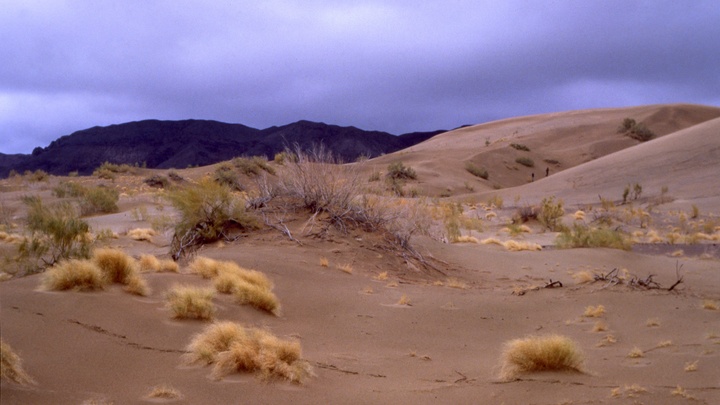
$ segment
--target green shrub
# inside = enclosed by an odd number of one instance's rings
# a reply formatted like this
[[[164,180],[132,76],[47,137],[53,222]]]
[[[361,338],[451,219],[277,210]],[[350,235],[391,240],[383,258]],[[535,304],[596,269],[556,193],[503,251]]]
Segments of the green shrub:
[[[628,136],[641,142],[644,142],[653,139],[655,136],[654,132],[649,129],[645,124],[641,123],[637,123],[634,119],[630,118],[625,118],[621,124],[618,129],[618,133],[624,133]]]
[[[632,246],[630,238],[625,234],[618,230],[613,230],[607,227],[591,228],[585,225],[576,224],[570,229],[563,229],[559,235],[556,242],[558,247],[562,248],[599,247],[605,247],[626,250],[630,250]]]
[[[417,175],[415,171],[410,167],[405,165],[401,162],[396,162],[388,165],[388,171],[386,175],[388,178],[395,179],[417,179]]]
[[[540,211],[538,215],[538,220],[550,230],[555,231],[561,227],[560,220],[564,214],[563,201],[559,200],[556,202],[554,197],[549,197],[542,200]]]
[[[271,166],[270,166],[265,158],[260,156],[253,156],[252,158],[242,157],[237,157],[232,160],[232,164],[237,168],[244,174],[248,176],[257,176],[263,171],[275,175],[275,169]]]
[[[216,183],[226,186],[233,190],[242,191],[245,189],[239,181],[238,176],[230,165],[226,163],[219,165],[215,172],[213,179]]]
[[[86,188],[82,185],[78,183],[74,182],[62,182],[53,188],[52,193],[55,196],[59,198],[71,197],[75,197],[75,198],[83,196],[86,192]]]
[[[175,260],[203,244],[213,242],[226,236],[228,231],[234,227],[245,230],[259,228],[258,219],[245,211],[245,201],[233,193],[227,185],[220,184],[208,178],[203,178],[196,184],[171,191],[168,195],[170,201],[180,214],[180,219],[175,225],[173,240],[171,246],[171,252]]]
[[[88,237],[89,225],[80,218],[74,206],[68,202],[64,202],[49,206],[44,206],[39,197],[33,196],[23,197],[23,203],[28,206],[27,221],[27,229],[31,232],[31,236],[23,241],[18,248],[21,259],[37,259],[38,264],[32,265],[27,270],[32,272],[42,268],[40,261],[45,265],[53,265],[62,259],[79,258],[88,258],[90,250],[90,241]]]
[[[477,177],[484,178],[482,179],[488,180],[489,176],[489,175],[488,171],[484,168],[480,168],[476,166],[472,163],[471,162],[467,162],[465,166],[465,168],[468,172]]]
[[[510,146],[515,149],[517,150],[524,151],[528,151],[529,153],[530,149],[527,146],[523,144],[511,143]]]
[[[80,199],[80,209],[82,215],[89,215],[99,213],[114,213],[119,211],[117,204],[119,198],[119,194],[117,190],[101,186],[87,189],[83,196]]]
[[[517,158],[516,158],[515,162],[525,166],[528,167],[534,167],[534,162],[532,159],[525,157],[519,157]]]

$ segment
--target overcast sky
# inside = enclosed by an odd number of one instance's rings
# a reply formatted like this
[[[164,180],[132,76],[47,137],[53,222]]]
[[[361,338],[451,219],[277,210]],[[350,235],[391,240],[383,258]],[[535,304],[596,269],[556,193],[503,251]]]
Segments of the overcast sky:
[[[577,109],[682,102],[720,106],[720,4],[717,0],[695,1],[508,1],[446,0],[442,1],[392,0],[305,1],[55,0],[0,0],[0,153],[27,153],[75,130],[145,119],[209,119],[243,124],[258,128],[290,123],[302,119],[395,133],[451,128],[514,116]]]

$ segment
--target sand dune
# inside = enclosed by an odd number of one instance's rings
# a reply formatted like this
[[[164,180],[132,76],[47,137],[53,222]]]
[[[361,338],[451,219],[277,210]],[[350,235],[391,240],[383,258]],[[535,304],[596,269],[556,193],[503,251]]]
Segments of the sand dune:
[[[42,274],[11,278],[0,283],[0,334],[22,359],[24,369],[36,383],[22,385],[3,379],[0,385],[0,404],[107,404],[366,403],[649,404],[720,404],[720,270],[720,201],[718,177],[720,161],[720,108],[669,105],[559,113],[505,120],[456,130],[401,152],[366,162],[365,172],[384,171],[391,162],[402,161],[418,171],[418,179],[405,184],[426,193],[415,200],[394,200],[400,206],[425,202],[424,219],[434,218],[426,233],[411,238],[412,247],[436,267],[425,267],[408,251],[390,247],[386,234],[348,226],[346,234],[338,226],[321,233],[308,212],[281,204],[266,212],[266,219],[288,227],[296,241],[271,226],[243,234],[236,240],[204,245],[197,254],[262,272],[271,280],[281,307],[277,316],[240,303],[230,294],[214,294],[216,321],[231,321],[270,332],[281,339],[297,341],[315,375],[300,384],[240,372],[215,379],[212,367],[184,362],[191,339],[211,324],[207,321],[176,319],[166,305],[166,294],[176,283],[212,289],[213,281],[193,273],[187,260],[180,260],[179,272],[142,273],[151,291],[147,296],[131,295],[118,283],[93,292],[42,290]],[[136,258],[145,253],[168,259],[171,232],[160,230],[148,240],[133,240],[130,230],[151,228],[156,220],[174,220],[175,212],[159,191],[142,184],[143,176],[167,172],[148,170],[110,182],[90,177],[52,178],[44,184],[17,178],[0,181],[1,230],[0,249],[4,258],[14,257],[24,224],[23,194],[38,195],[47,203],[61,200],[50,192],[59,182],[73,180],[89,186],[100,184],[122,191],[118,212],[87,217],[94,231],[109,230],[117,234],[100,244],[117,248]],[[606,248],[556,249],[556,234],[537,221],[529,221],[522,230],[511,222],[518,205],[535,204],[551,194],[566,200],[565,225],[599,226],[593,215],[611,213],[612,229],[627,230],[637,248],[629,251]],[[582,372],[535,371],[503,379],[503,345],[515,339],[556,333],[572,340],[583,353]],[[508,144],[523,143],[534,160],[557,159],[550,176],[529,180],[530,168],[511,168],[520,152]],[[617,124],[628,115],[645,122],[660,136],[642,144],[616,133]],[[637,182],[643,185],[643,196],[630,204],[601,208],[598,195],[619,202],[625,185]],[[463,201],[460,230],[467,243],[448,243],[451,202]],[[498,244],[473,243],[471,238],[540,244],[541,251],[511,251]],[[488,167],[490,181],[476,179],[464,169],[466,160]],[[213,167],[178,170],[188,183],[214,171]],[[150,398],[151,390],[166,385],[179,392],[179,398]],[[384,182],[362,180],[362,190],[384,188]],[[645,288],[637,282],[648,279],[663,288]],[[15,262],[2,261],[2,270],[17,271]],[[669,188],[665,201],[657,199],[662,186]],[[643,212],[650,218],[642,224],[634,213]],[[506,204],[486,202],[499,194]],[[694,218],[690,211],[692,203],[700,209]],[[444,191],[453,198],[434,199]],[[680,276],[683,282],[668,291]],[[394,201],[386,192],[381,199]]]

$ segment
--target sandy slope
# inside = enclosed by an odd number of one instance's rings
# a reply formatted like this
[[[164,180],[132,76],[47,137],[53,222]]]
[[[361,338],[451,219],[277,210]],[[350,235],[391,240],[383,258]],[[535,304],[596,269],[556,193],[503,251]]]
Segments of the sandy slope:
[[[180,274],[162,273],[144,275],[153,291],[147,298],[128,295],[118,285],[97,293],[39,291],[40,275],[0,282],[0,333],[16,349],[37,385],[22,386],[2,380],[0,404],[79,404],[85,402],[125,404],[164,403],[144,396],[156,385],[170,384],[183,394],[183,399],[164,402],[183,404],[291,403],[627,404],[679,404],[683,403],[718,404],[720,395],[720,311],[702,308],[705,300],[720,303],[720,258],[709,256],[667,254],[680,247],[662,244],[659,255],[607,249],[582,249],[509,252],[496,245],[448,244],[424,236],[413,241],[418,250],[441,263],[440,271],[421,270],[379,245],[379,236],[356,230],[347,235],[334,232],[322,239],[301,234],[304,220],[300,215],[287,221],[304,245],[300,246],[274,230],[259,231],[234,243],[206,246],[200,254],[262,271],[272,279],[283,308],[279,318],[233,302],[228,296],[216,296],[217,318],[268,329],[280,337],[298,339],[316,375],[301,386],[236,374],[217,381],[210,377],[210,368],[183,364],[182,355],[192,336],[208,324],[204,322],[172,320],[164,302],[164,292],[176,282],[210,286],[210,282],[188,272],[184,263]],[[528,202],[554,193],[570,202],[595,203],[598,194],[618,199],[626,182],[639,180],[651,198],[635,204],[647,208],[663,184],[676,201],[659,205],[652,215],[657,226],[678,225],[670,211],[692,202],[703,206],[698,223],[716,221],[720,210],[713,173],[718,174],[718,119],[707,118],[720,110],[694,106],[648,106],[631,110],[635,117],[652,121],[663,137],[640,145],[621,138],[605,144],[629,109],[585,111],[523,118],[464,129],[437,137],[402,154],[369,162],[380,168],[399,156],[419,169],[419,187],[450,183],[467,175],[462,165],[448,170],[446,164],[474,158],[467,144],[484,141],[485,133],[495,133],[491,149],[503,156],[514,130],[531,127],[546,135],[514,134],[537,155],[559,157],[565,170],[546,179],[503,190],[508,206],[516,194]],[[509,382],[498,378],[503,344],[512,339],[543,333],[560,333],[574,339],[586,355],[585,373],[534,373]],[[136,176],[117,180],[116,187],[126,187],[120,213],[89,218],[95,229],[110,228],[121,235],[108,243],[135,256],[148,252],[162,257],[167,251],[168,235],[159,235],[149,242],[136,242],[123,235],[128,229],[150,225],[131,216],[132,208],[147,206],[151,215],[161,215],[154,194],[140,185]],[[684,281],[675,291],[647,290],[600,282],[579,284],[572,276],[583,271],[605,274],[617,267],[643,279],[652,273],[663,288],[675,283],[678,261]],[[590,125],[588,120],[599,120],[606,130],[579,131],[595,134],[565,151],[547,140],[555,133],[561,146],[573,125]],[[494,209],[476,237],[510,238],[503,229],[515,209]],[[3,185],[2,203],[22,210],[19,197],[29,191],[51,200],[50,191],[38,185]],[[555,235],[530,222],[532,232],[516,239],[552,245]],[[586,163],[571,163],[578,150],[590,150],[603,151]],[[606,312],[601,318],[583,317],[586,307],[604,305]],[[541,289],[550,279],[563,281],[563,288]],[[448,287],[450,277],[464,282],[465,288]],[[631,359],[627,354],[637,346],[645,356]],[[190,178],[208,170],[194,169],[180,172]],[[521,170],[508,170],[508,179],[519,178]],[[351,264],[352,275],[339,270],[337,266]],[[598,320],[606,324],[604,331],[592,331]],[[329,267],[319,266],[322,256],[330,261]],[[9,244],[0,242],[4,253],[11,252]],[[489,197],[478,188],[475,199]],[[672,394],[680,385],[686,396]],[[398,304],[404,295],[411,305]],[[389,273],[386,280],[376,279],[383,272]],[[462,145],[454,148],[451,135]]]

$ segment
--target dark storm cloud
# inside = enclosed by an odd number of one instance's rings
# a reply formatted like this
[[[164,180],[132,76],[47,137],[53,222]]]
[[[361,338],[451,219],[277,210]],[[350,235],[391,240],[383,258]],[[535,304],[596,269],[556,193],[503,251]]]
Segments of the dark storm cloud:
[[[574,109],[674,102],[720,105],[720,8],[715,1],[678,2],[668,1],[488,1],[302,1],[225,2],[173,1],[43,1],[3,0],[0,16],[0,111],[0,153],[28,152],[58,137],[83,128],[149,118],[169,119],[202,118],[263,127],[305,119],[398,133],[451,127],[505,117]]]

